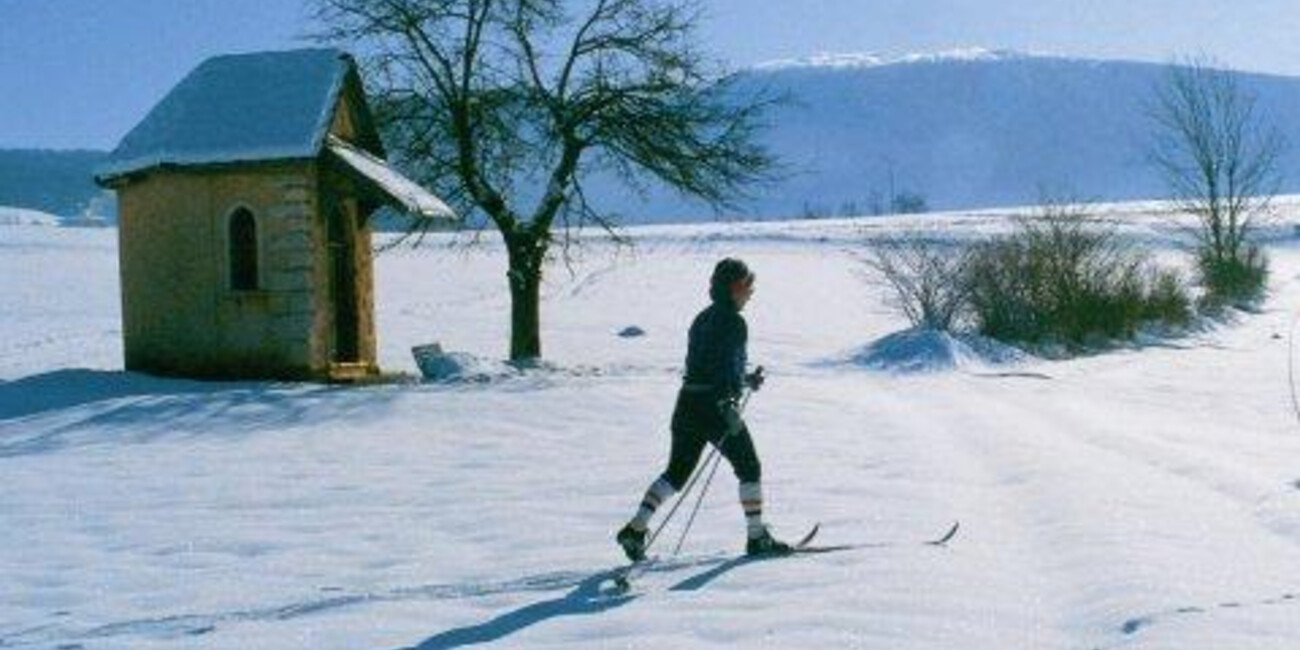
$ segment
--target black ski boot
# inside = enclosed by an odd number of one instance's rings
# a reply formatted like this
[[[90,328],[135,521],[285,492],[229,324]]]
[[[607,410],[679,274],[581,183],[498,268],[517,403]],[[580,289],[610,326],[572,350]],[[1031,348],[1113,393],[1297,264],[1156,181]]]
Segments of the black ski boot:
[[[790,545],[774,538],[766,528],[759,537],[750,537],[747,542],[746,553],[749,556],[782,556],[791,554],[794,550]]]
[[[647,532],[644,530],[637,530],[633,528],[631,524],[627,524],[616,534],[616,540],[630,561],[637,562],[642,561],[645,557],[645,545]]]

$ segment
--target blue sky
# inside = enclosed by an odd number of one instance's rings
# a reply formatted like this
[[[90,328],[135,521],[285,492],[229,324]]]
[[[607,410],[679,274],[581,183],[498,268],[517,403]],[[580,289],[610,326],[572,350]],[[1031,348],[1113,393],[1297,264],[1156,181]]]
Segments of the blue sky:
[[[979,46],[1092,57],[1164,61],[1178,54],[1205,53],[1233,66],[1258,71],[1300,75],[1300,0],[906,0],[703,0],[708,13],[702,36],[715,53],[737,66],[822,52],[870,51],[888,54]],[[220,53],[301,46],[312,27],[303,0],[0,0],[0,147],[110,148],[169,88],[202,59]]]

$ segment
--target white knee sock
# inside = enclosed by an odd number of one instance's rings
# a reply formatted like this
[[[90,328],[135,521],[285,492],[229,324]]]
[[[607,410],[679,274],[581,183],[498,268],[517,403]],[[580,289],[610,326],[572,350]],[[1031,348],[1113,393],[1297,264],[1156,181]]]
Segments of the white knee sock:
[[[654,513],[661,504],[675,493],[676,489],[664,478],[660,477],[647,490],[633,518],[630,523],[633,529],[640,531],[646,530]]]
[[[747,526],[747,533],[750,538],[760,537],[766,529],[762,520],[762,512],[763,498],[760,481],[750,483],[739,483],[739,498],[745,515]]]

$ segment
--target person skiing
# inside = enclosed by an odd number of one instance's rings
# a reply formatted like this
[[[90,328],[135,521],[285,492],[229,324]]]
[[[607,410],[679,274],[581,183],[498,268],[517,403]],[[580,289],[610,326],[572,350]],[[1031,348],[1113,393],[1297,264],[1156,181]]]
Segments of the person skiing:
[[[739,400],[744,387],[756,392],[763,384],[761,369],[747,374],[747,325],[740,313],[753,295],[755,276],[740,259],[726,258],[717,263],[711,276],[709,292],[711,304],[697,315],[690,328],[683,385],[678,394],[671,423],[672,444],[666,470],[649,486],[632,518],[616,535],[616,540],[631,561],[644,560],[648,526],[658,506],[681,490],[695,469],[706,444],[713,444],[728,461],[739,481],[739,499],[746,519],[747,531],[746,554],[751,555],[777,555],[791,552],[791,546],[773,537],[762,519],[761,465],[750,433],[739,412]]]

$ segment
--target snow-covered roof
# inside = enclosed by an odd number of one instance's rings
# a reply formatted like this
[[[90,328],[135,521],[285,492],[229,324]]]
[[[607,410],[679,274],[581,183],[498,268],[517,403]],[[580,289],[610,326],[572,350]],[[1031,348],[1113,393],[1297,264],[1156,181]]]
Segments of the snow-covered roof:
[[[410,213],[431,218],[455,219],[455,213],[440,199],[394,169],[384,161],[363,150],[332,135],[328,135],[327,148],[353,170],[373,182],[375,186],[406,209]]]
[[[188,165],[315,157],[321,150],[345,77],[354,64],[349,56],[340,50],[328,48],[218,56],[204,61],[167,94],[122,141],[95,173],[100,181],[165,164]]]

